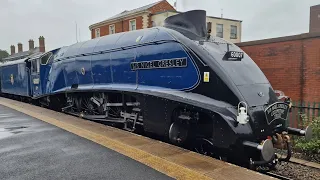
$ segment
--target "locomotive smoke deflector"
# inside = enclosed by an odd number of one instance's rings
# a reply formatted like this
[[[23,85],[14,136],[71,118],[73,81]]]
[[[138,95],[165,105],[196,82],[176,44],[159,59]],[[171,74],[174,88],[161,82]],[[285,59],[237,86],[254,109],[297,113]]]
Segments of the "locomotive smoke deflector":
[[[207,36],[206,19],[206,11],[202,10],[192,10],[194,11],[190,11],[172,16],[169,17],[165,19],[164,23],[164,27],[172,29],[177,31],[181,33],[187,37],[193,40],[199,40],[203,39]]]

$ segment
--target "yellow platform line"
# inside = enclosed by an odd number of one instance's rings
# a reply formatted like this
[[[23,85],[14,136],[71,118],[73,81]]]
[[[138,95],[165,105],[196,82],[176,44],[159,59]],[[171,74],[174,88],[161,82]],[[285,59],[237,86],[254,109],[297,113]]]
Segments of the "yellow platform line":
[[[176,179],[191,180],[200,180],[213,179],[203,174],[177,164],[175,164],[165,159],[156,156],[152,154],[122,143],[118,141],[112,139],[87,130],[79,127],[45,115],[39,113],[24,109],[23,106],[19,106],[6,102],[2,100],[0,104],[23,113],[53,125],[77,135],[92,141],[106,147],[122,154],[126,156],[150,167],[158,171],[171,177]]]

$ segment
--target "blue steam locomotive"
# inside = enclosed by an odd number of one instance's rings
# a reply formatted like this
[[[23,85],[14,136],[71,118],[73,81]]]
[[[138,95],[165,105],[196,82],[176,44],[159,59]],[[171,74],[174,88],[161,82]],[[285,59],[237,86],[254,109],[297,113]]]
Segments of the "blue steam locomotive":
[[[115,34],[98,38],[53,50],[40,55],[2,64],[0,68],[1,90],[2,95],[17,98],[39,104],[39,105],[95,121],[104,121],[114,125],[118,125],[129,131],[135,131],[137,127],[142,127],[144,131],[165,137],[173,144],[193,149],[200,153],[250,167],[273,166],[280,160],[284,161],[290,159],[290,140],[288,134],[304,136],[309,139],[312,133],[310,127],[304,130],[286,127],[287,116],[290,107],[287,103],[279,102],[268,80],[252,59],[237,46],[220,38],[208,36],[206,28],[206,12],[201,10],[195,10],[169,17],[165,21],[164,27],[158,27]],[[275,146],[288,149],[288,156],[283,159],[278,158],[274,150]]]

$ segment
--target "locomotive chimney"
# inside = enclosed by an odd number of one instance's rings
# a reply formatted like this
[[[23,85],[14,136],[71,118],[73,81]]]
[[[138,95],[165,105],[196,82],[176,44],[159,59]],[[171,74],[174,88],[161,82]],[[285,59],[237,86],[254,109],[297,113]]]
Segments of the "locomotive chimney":
[[[40,52],[45,52],[45,38],[42,36],[40,36],[39,39],[39,46]]]
[[[23,52],[23,48],[21,43],[18,43],[18,53]]]
[[[15,46],[13,45],[10,46],[11,51],[11,55],[15,54]]]
[[[29,41],[29,50],[35,49],[34,48],[34,42],[31,38]]]

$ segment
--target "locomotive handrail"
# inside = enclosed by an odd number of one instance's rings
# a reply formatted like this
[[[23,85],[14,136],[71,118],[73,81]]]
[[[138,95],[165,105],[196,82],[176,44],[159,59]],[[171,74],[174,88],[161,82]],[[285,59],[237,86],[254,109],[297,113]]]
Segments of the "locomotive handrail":
[[[133,45],[122,47],[110,49],[96,52],[81,54],[79,54],[71,56],[66,57],[52,61],[55,62],[62,61],[68,59],[80,57],[94,55],[108,53],[112,52],[116,52],[122,50],[132,49],[137,47],[141,47],[154,44],[161,44],[165,43],[174,42],[181,43],[175,40],[158,40],[160,41],[149,42]]]
[[[23,63],[27,63],[25,61],[29,59],[29,57],[24,58],[13,61],[8,61],[1,64],[0,63],[0,67],[5,66],[13,65]]]

